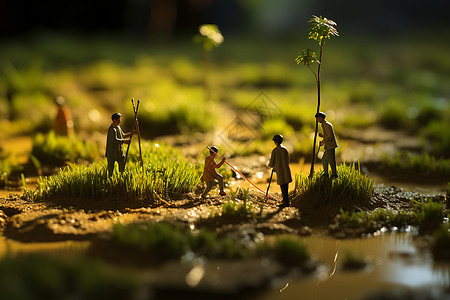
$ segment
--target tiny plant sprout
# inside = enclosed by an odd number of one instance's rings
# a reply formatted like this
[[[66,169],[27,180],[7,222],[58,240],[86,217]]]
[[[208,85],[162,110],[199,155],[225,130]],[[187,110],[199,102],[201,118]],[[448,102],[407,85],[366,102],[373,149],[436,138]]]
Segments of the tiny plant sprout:
[[[199,34],[198,34],[194,37],[194,41],[198,43],[202,43],[204,51],[211,51],[215,48],[221,45],[224,40],[223,36],[220,31],[217,25],[213,24],[204,24],[199,27]]]
[[[202,44],[203,52],[203,58],[205,70],[204,79],[204,85],[206,101],[211,99],[211,77],[210,73],[211,63],[211,52],[214,48],[218,47],[223,43],[224,39],[222,34],[217,25],[213,24],[205,24],[200,26],[199,27],[199,33],[194,36],[194,42]]]
[[[299,52],[295,60],[299,64],[305,65],[313,74],[315,78],[317,87],[317,94],[318,98],[317,103],[317,112],[320,112],[320,74],[322,63],[324,45],[326,40],[331,38],[331,36],[340,36],[336,28],[337,24],[333,21],[321,16],[320,17],[314,16],[309,20],[309,39],[313,39],[317,41],[319,45],[319,54],[318,58],[314,51],[310,49],[306,49]],[[315,150],[318,128],[318,124],[316,120],[314,140],[312,155],[312,160],[311,164],[310,177],[312,177],[314,172],[315,154]],[[313,63],[317,63],[317,68],[315,71],[312,67]]]

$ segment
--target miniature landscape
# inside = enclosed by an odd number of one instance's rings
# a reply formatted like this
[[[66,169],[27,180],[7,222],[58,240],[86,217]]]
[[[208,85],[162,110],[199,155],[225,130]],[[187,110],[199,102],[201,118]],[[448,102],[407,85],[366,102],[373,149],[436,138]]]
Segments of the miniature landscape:
[[[306,67],[294,62],[299,49],[316,46],[305,38],[279,45],[261,40],[230,39],[208,51],[209,61],[204,60],[204,46],[192,42],[191,37],[167,44],[147,44],[130,39],[121,44],[108,37],[85,42],[72,37],[43,35],[40,43],[18,41],[0,47],[0,56],[10,58],[2,66],[0,93],[0,165],[1,291],[9,299],[111,298],[116,299],[172,299],[179,297],[197,299],[294,299],[298,293],[318,299],[336,299],[324,290],[344,282],[335,297],[354,299],[450,299],[450,241],[448,200],[450,187],[450,60],[447,55],[448,41],[424,35],[422,44],[409,37],[393,41],[361,41],[341,36],[328,40],[323,60],[322,109],[333,123],[339,144],[336,151],[339,178],[322,177],[321,151],[313,147],[317,92],[314,78]],[[132,98],[141,100],[138,114],[140,141],[132,138],[125,171],[109,177],[104,156],[107,129],[113,112],[122,112],[122,128],[129,133],[133,126]],[[289,186],[290,207],[280,208],[281,192],[267,165],[273,147],[272,136],[283,133],[294,180]],[[402,270],[420,266],[439,279],[422,282],[417,286],[396,281],[373,280],[350,292],[353,281],[370,276],[393,265]],[[218,170],[225,180],[225,196],[219,195],[216,184],[206,199],[200,198],[206,184],[201,181],[205,158],[214,144],[229,163]],[[56,135],[53,123],[56,112],[54,97],[63,95],[73,117],[74,133],[68,136]],[[314,173],[309,171],[314,154]]]

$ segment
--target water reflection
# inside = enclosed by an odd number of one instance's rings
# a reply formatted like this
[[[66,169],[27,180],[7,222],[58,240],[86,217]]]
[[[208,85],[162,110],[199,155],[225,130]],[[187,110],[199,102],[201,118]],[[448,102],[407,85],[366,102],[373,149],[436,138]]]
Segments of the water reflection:
[[[314,257],[325,264],[321,267],[315,276],[304,279],[294,279],[278,283],[265,294],[257,296],[257,300],[274,299],[315,299],[319,300],[346,299],[362,299],[370,293],[394,287],[410,287],[414,288],[429,287],[440,288],[450,286],[450,264],[434,263],[430,255],[418,252],[413,243],[413,231],[399,233],[387,233],[374,237],[362,239],[337,240],[331,237],[323,235],[298,238],[305,243]],[[362,271],[346,271],[342,269],[343,254],[346,250],[369,259],[372,263],[371,268],[367,268]]]

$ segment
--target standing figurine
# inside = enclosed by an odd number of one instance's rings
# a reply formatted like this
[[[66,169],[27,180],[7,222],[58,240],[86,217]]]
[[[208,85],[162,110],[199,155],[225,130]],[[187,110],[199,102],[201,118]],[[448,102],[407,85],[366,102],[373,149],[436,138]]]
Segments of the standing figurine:
[[[338,178],[336,164],[335,154],[335,150],[338,146],[335,135],[333,127],[331,123],[325,120],[326,116],[324,112],[318,112],[315,116],[317,122],[321,123],[322,128],[324,133],[319,133],[319,136],[323,138],[320,142],[320,146],[324,146],[324,150],[325,150],[324,154],[322,158],[323,168],[323,176],[328,177],[328,164],[330,165],[332,173],[331,178]]]
[[[58,111],[56,117],[54,121],[54,130],[56,135],[67,136],[68,136],[72,135],[73,131],[73,122],[69,108],[68,108],[65,103],[65,99],[61,96],[57,96],[59,97],[56,97],[55,102],[58,107]]]
[[[225,161],[225,157],[222,158],[221,162],[216,163],[214,159],[216,155],[215,153],[218,153],[218,148],[213,145],[210,149],[210,155],[205,158],[204,172],[201,179],[206,182],[207,186],[201,196],[204,200],[212,188],[214,183],[214,179],[218,181],[220,190],[220,195],[226,195],[224,189],[224,185],[223,176],[217,173],[216,169],[221,167]]]
[[[119,172],[123,172],[125,167],[125,157],[123,151],[123,144],[130,144],[130,140],[125,140],[124,137],[129,137],[131,133],[124,133],[119,125],[121,121],[121,113],[115,113],[111,116],[112,122],[108,130],[105,157],[107,158],[108,168],[108,172],[109,176],[112,176],[114,169],[115,162],[117,162],[119,166]]]
[[[283,198],[283,201],[279,208],[290,207],[289,200],[288,185],[292,180],[291,173],[289,165],[289,154],[285,146],[282,145],[283,139],[282,135],[277,134],[272,139],[276,146],[273,150],[271,156],[268,166],[272,168],[277,175],[277,184],[280,185],[281,190]]]

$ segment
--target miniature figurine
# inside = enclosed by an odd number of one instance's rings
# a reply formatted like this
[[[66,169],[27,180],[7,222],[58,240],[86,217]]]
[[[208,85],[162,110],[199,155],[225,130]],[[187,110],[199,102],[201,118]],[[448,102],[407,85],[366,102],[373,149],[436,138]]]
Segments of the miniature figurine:
[[[276,146],[273,150],[271,156],[268,166],[272,168],[277,175],[277,184],[280,185],[281,190],[283,198],[283,201],[279,208],[282,208],[290,206],[289,201],[288,185],[292,180],[291,173],[289,165],[289,154],[285,146],[282,145],[283,139],[282,135],[277,134],[272,139]]]
[[[319,133],[319,136],[323,138],[320,142],[319,146],[324,146],[324,150],[325,150],[324,154],[322,158],[323,168],[323,176],[328,177],[328,166],[329,164],[332,172],[331,178],[338,178],[336,164],[335,154],[335,150],[338,146],[335,135],[334,129],[331,123],[325,120],[326,116],[324,112],[318,112],[315,116],[317,122],[321,123],[322,128],[324,133]]]
[[[58,107],[58,111],[56,117],[54,121],[54,130],[56,135],[67,136],[68,136],[72,135],[73,131],[73,127],[74,125],[69,108],[68,108],[65,103],[65,99],[61,96],[57,96],[59,97],[56,97],[55,102],[56,103]]]
[[[123,144],[130,144],[130,140],[123,139],[125,137],[129,137],[131,133],[124,133],[119,125],[121,121],[121,113],[115,113],[111,116],[112,122],[108,130],[105,157],[107,158],[108,168],[108,172],[109,176],[112,176],[114,169],[115,162],[117,162],[119,166],[119,172],[123,172],[125,167],[125,157],[123,151]]]
[[[218,181],[220,190],[220,195],[226,195],[224,189],[224,185],[223,176],[217,173],[216,170],[222,166],[226,159],[224,156],[219,163],[216,163],[214,159],[216,155],[215,153],[218,153],[218,148],[214,146],[210,148],[210,155],[205,158],[204,172],[201,179],[206,182],[207,186],[201,196],[204,200],[212,188],[214,183],[214,179]]]

